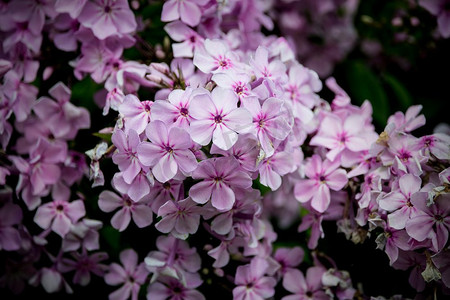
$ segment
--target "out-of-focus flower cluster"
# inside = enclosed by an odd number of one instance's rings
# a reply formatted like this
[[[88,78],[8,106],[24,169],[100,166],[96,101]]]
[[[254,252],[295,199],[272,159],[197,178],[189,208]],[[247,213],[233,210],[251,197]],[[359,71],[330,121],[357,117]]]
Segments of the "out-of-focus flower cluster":
[[[89,286],[93,275],[103,278],[106,285],[116,287],[110,290],[109,299],[137,299],[143,286],[148,299],[206,299],[205,286],[220,281],[234,299],[300,299],[304,297],[348,299],[365,294],[353,286],[350,275],[317,248],[320,239],[325,237],[321,221],[335,221],[340,231],[357,244],[375,233],[377,247],[385,251],[393,268],[412,270],[410,284],[419,292],[436,287],[448,294],[450,286],[448,264],[450,136],[444,132],[416,138],[410,132],[426,123],[418,105],[392,115],[381,135],[375,132],[370,101],[356,107],[332,77],[324,82],[335,95],[329,102],[319,96],[323,86],[316,71],[328,74],[333,63],[349,51],[354,33],[348,23],[358,3],[351,1],[330,1],[318,8],[315,1],[283,1],[288,8],[294,4],[320,13],[321,18],[312,18],[314,25],[302,27],[302,18],[279,9],[280,28],[289,34],[291,17],[306,31],[299,35],[296,52],[285,38],[261,33],[275,28],[269,12],[274,7],[267,1],[168,0],[162,6],[161,19],[172,42],[170,51],[156,50],[158,61],[148,62],[126,59],[123,52],[142,42],[138,32],[145,31],[147,23],[131,9],[138,11],[139,1],[111,0],[44,1],[26,0],[0,4],[1,56],[0,119],[1,162],[0,167],[1,198],[0,207],[0,250],[8,254],[0,284],[18,295],[29,285],[41,285],[46,292],[73,293],[77,285]],[[82,130],[91,130],[91,119],[102,118],[71,102],[71,83],[54,80],[59,67],[44,56],[52,51],[73,55],[63,63],[72,71],[72,81],[90,79],[102,87],[96,102],[104,115],[117,117],[95,134],[102,139],[93,149],[85,149],[77,137]],[[132,220],[139,229],[151,227],[158,235],[142,237],[153,240],[142,254],[136,249],[122,249],[117,261],[110,261],[107,248],[101,244],[101,229],[108,224],[124,235]],[[322,26],[337,29],[341,43],[329,42],[336,59],[328,63],[312,45],[304,42]],[[308,232],[307,247],[275,247],[278,235],[276,228],[286,229],[298,222],[298,232]],[[93,200],[85,197],[81,191],[84,178],[90,180],[89,187],[100,191]],[[91,217],[92,200],[103,218]],[[336,16],[336,5],[347,9],[343,15]],[[48,91],[36,87],[49,85]],[[305,65],[296,60],[297,53]],[[101,168],[107,162],[112,168]]]

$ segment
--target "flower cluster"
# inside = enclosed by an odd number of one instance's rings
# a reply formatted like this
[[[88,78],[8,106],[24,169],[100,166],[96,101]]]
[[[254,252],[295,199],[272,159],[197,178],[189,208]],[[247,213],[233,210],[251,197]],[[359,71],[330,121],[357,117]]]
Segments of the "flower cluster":
[[[235,299],[303,298],[350,299],[365,293],[353,287],[351,276],[317,248],[321,238],[325,238],[322,221],[333,221],[348,239],[361,243],[371,234],[377,235],[376,247],[385,251],[393,268],[405,270],[413,267],[410,283],[418,291],[438,287],[442,293],[450,293],[448,235],[449,230],[450,136],[444,132],[416,138],[410,132],[426,123],[418,105],[392,115],[383,133],[376,133],[369,100],[357,107],[332,76],[324,83],[336,96],[328,101],[319,95],[324,87],[317,72],[328,74],[333,63],[343,57],[351,46],[329,47],[338,57],[331,62],[316,58],[306,59],[316,50],[295,51],[286,38],[263,34],[261,29],[272,30],[271,5],[265,1],[167,0],[159,6],[165,31],[173,43],[145,51],[147,44],[139,34],[153,26],[143,16],[139,1],[111,0],[25,0],[0,4],[0,74],[3,80],[0,89],[0,159],[0,195],[0,251],[7,253],[0,283],[15,295],[25,291],[27,285],[40,286],[48,293],[73,293],[77,285],[86,287],[98,278],[108,286],[109,299],[137,299],[144,294],[149,299],[207,299],[209,286],[219,284]],[[339,1],[328,1],[329,6],[301,2],[320,12],[322,25],[353,35],[349,23],[357,2],[348,0],[344,23],[329,16]],[[76,101],[74,82],[93,81],[100,89],[94,96],[101,120],[114,118],[93,131],[94,118],[84,101]],[[104,244],[110,242],[108,232],[127,234],[130,230],[151,231],[153,235],[140,237],[144,250],[120,245],[110,252]],[[278,246],[278,231],[298,224],[298,232],[308,232],[308,240],[293,247]],[[82,139],[85,129],[100,139],[94,148],[85,150]],[[143,60],[129,59],[126,53],[135,47],[144,49]],[[281,12],[277,18],[298,20],[298,16]],[[68,69],[71,73],[67,82],[60,81],[60,74]],[[53,53],[60,53],[62,61],[47,58]],[[280,28],[294,30],[286,21]],[[305,66],[296,60],[296,55],[305,60]],[[300,38],[297,45],[307,45]]]

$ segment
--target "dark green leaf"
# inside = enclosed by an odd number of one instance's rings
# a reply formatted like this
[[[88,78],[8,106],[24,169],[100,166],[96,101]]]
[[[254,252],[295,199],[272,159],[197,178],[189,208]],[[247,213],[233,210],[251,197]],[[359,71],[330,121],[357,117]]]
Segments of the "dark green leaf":
[[[406,110],[408,108],[412,105],[413,105],[413,100],[411,95],[404,85],[395,77],[392,75],[388,73],[383,73],[382,77],[384,81],[391,89],[401,107],[399,107],[403,110]]]
[[[373,118],[379,125],[384,126],[390,113],[388,99],[385,91],[384,91],[382,83],[378,76],[362,61],[355,60],[353,61],[349,61],[346,65],[346,76],[350,90],[348,91],[353,100],[358,104],[362,104],[366,99],[370,101],[373,107]]]

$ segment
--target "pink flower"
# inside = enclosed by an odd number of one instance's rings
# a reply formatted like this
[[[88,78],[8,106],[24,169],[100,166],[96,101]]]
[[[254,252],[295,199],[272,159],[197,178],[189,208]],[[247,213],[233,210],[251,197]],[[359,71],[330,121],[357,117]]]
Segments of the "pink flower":
[[[319,212],[324,212],[328,207],[330,203],[330,189],[337,191],[343,188],[347,182],[346,172],[342,169],[338,169],[339,163],[337,160],[333,162],[326,160],[323,162],[319,155],[313,155],[305,167],[305,174],[309,179],[302,180],[295,185],[294,193],[297,200],[303,203],[311,200],[311,206]]]
[[[265,78],[269,79],[278,84],[284,84],[287,80],[286,70],[286,66],[279,60],[275,59],[269,62],[269,52],[267,48],[261,46],[257,48],[257,49],[254,55],[250,60],[250,64],[257,78]]]
[[[134,129],[139,135],[145,130],[150,120],[151,105],[152,107],[153,102],[149,101],[141,101],[134,95],[130,94],[125,96],[124,102],[119,106],[119,112],[123,115],[125,124],[125,133],[128,133],[129,129]]]
[[[129,34],[136,30],[137,25],[134,14],[129,8],[128,1],[124,0],[95,0],[86,2],[86,3],[78,18],[79,21],[86,27],[92,29],[95,36],[102,40],[117,33],[124,34]]]
[[[158,281],[151,284],[149,286],[147,294],[147,299],[156,299],[163,300],[167,299],[174,300],[205,300],[205,297],[198,291],[194,289],[198,287],[203,283],[198,273],[190,273],[186,278],[185,282],[181,282],[181,281],[169,276],[161,276]]]
[[[228,150],[235,144],[238,138],[238,134],[247,130],[251,127],[251,115],[245,108],[237,107],[238,98],[235,93],[230,90],[217,87],[209,94],[199,94],[194,96],[190,104],[190,115],[194,118],[191,122],[190,129],[190,133],[192,140],[202,145],[207,145],[212,140],[214,144],[223,150]]]
[[[275,292],[274,288],[276,284],[276,280],[272,277],[264,276],[266,272],[268,272],[269,265],[266,260],[256,257],[247,265],[238,267],[236,272],[235,283],[238,286],[233,289],[233,299],[238,300],[251,300],[266,299],[272,297]]]
[[[368,150],[370,145],[363,137],[361,130],[364,128],[365,120],[363,116],[359,115],[352,115],[348,117],[343,121],[337,116],[329,114],[322,121],[318,133],[311,140],[310,144],[316,146],[322,146],[331,150],[325,155],[329,160],[333,161],[344,149],[348,149],[354,152]]]
[[[90,115],[86,108],[77,107],[70,102],[71,92],[67,86],[60,81],[49,90],[49,93],[56,101],[44,96],[38,99],[38,101],[33,109],[40,119],[46,122],[47,126],[56,138],[70,139],[74,139],[79,129],[85,129],[90,127]]]
[[[192,174],[193,179],[202,179],[204,180],[192,186],[189,191],[189,195],[196,203],[205,204],[210,198],[212,206],[220,210],[230,210],[235,202],[235,193],[232,188],[239,188],[246,189],[252,186],[252,182],[250,176],[238,169],[239,165],[237,161],[231,157],[222,157],[205,160],[200,162],[197,169]]]
[[[417,143],[414,147],[415,149],[422,150],[423,154],[429,156],[433,156],[441,160],[450,160],[450,147],[447,146],[450,144],[450,136],[445,134],[439,133],[434,133],[436,134],[424,136],[418,139]]]
[[[260,163],[259,167],[260,183],[271,188],[272,192],[276,190],[281,186],[282,180],[281,176],[283,176],[295,170],[295,165],[292,159],[294,155],[285,151],[278,151],[271,156],[265,159]]]
[[[415,105],[408,108],[405,114],[401,112],[397,112],[393,115],[388,118],[387,124],[391,123],[395,124],[396,130],[404,132],[410,132],[424,125],[426,121],[424,115],[418,115],[422,109],[422,105]]]
[[[287,272],[284,276],[283,281],[283,287],[290,292],[295,294],[283,297],[282,300],[310,299],[318,299],[322,300],[329,299],[329,297],[323,289],[322,281],[322,277],[326,270],[321,267],[310,267],[306,272],[306,279],[302,272],[296,269],[292,269]]]
[[[105,282],[109,285],[116,285],[123,284],[120,288],[109,295],[109,300],[124,300],[129,299],[130,295],[132,300],[137,300],[140,287],[145,283],[148,273],[143,262],[138,265],[138,256],[135,251],[131,249],[127,249],[120,253],[120,260],[122,264],[112,263],[109,267],[109,272],[104,276]]]
[[[98,204],[100,209],[105,212],[112,212],[118,208],[122,208],[117,211],[111,219],[111,223],[114,228],[120,231],[124,231],[128,226],[131,220],[132,219],[139,228],[144,228],[151,224],[153,220],[153,214],[151,209],[145,201],[134,202],[126,194],[121,197],[114,193],[109,191],[100,192]]]
[[[145,263],[149,271],[155,274],[150,281],[153,281],[161,275],[165,274],[180,280],[186,280],[186,277],[191,273],[197,272],[201,266],[201,259],[195,247],[189,249],[189,244],[185,241],[176,238],[172,236],[162,236],[162,235],[157,238],[156,243],[158,251],[151,251],[145,259]]]
[[[181,43],[173,43],[172,46],[174,57],[193,57],[194,51],[203,44],[203,38],[193,30],[180,21],[176,21],[166,25],[164,28],[171,38],[176,41]]]
[[[127,194],[133,201],[137,202],[146,197],[150,193],[151,187],[154,183],[153,176],[146,166],[139,172],[130,184],[126,183],[121,172],[115,174],[113,178],[113,184],[115,188],[122,194]]]
[[[256,131],[256,135],[261,146],[265,153],[266,158],[274,155],[275,148],[279,143],[287,137],[291,130],[291,127],[287,120],[286,116],[282,110],[284,102],[282,100],[275,98],[269,98],[261,105],[257,97],[248,97],[242,105],[251,113],[253,120],[253,130]]]
[[[218,73],[230,71],[239,71],[240,67],[239,56],[231,50],[229,48],[222,40],[214,40],[206,39],[204,42],[204,46],[199,48],[195,50],[193,61],[195,66],[200,69],[204,73]]]
[[[274,255],[274,259],[279,263],[281,267],[280,270],[282,274],[284,274],[289,270],[298,266],[303,260],[305,255],[304,251],[301,247],[295,246],[297,247],[289,248],[278,248],[275,253]]]
[[[177,0],[170,0],[165,2],[163,8],[161,16],[161,20],[164,22],[168,22],[173,21],[179,19],[184,23],[190,26],[195,26],[199,24],[201,18],[202,12],[199,6],[205,5],[209,0],[193,0],[189,1]]]
[[[242,103],[244,99],[252,94],[251,89],[250,83],[251,79],[249,75],[245,73],[240,73],[229,72],[225,73],[217,73],[212,76],[212,79],[219,87],[226,88],[233,90],[239,98],[239,101]]]
[[[21,223],[22,219],[22,212],[21,207],[9,202],[4,204],[0,209],[0,250],[12,251],[20,249],[21,245],[21,238],[18,230],[12,226]]]
[[[322,83],[319,78],[316,72],[306,68],[300,64],[294,64],[289,70],[289,77],[288,81],[285,86],[285,96],[290,99],[293,103],[296,116],[300,117],[305,109],[304,106],[311,108],[318,103],[319,96],[316,93],[322,89]]]
[[[43,229],[51,228],[54,232],[63,237],[69,232],[72,225],[85,215],[85,209],[84,204],[82,200],[78,200],[71,202],[64,200],[56,200],[42,205],[38,208],[33,221]]]
[[[249,172],[254,172],[257,168],[257,161],[260,150],[259,152],[258,142],[252,134],[239,134],[237,142],[228,150],[223,150],[213,144],[210,151],[211,154],[220,154],[224,156],[232,156],[236,158],[242,168],[243,169]]]
[[[177,200],[183,199],[184,192],[183,183],[180,179],[173,179],[162,183],[156,181],[150,192],[148,196],[152,201],[151,205],[153,212],[157,214],[160,207],[165,204],[168,199],[172,199]]]
[[[399,256],[399,249],[406,251],[410,250],[410,245],[408,244],[410,237],[405,230],[396,230],[392,228],[386,226],[385,231],[378,236],[376,240],[377,245],[377,249],[384,249],[389,258],[390,264],[391,265],[396,262]]]
[[[197,161],[194,155],[190,149],[192,142],[188,133],[183,129],[176,127],[170,127],[170,130],[162,121],[156,120],[148,125],[145,132],[151,143],[145,142],[138,146],[138,157],[142,164],[148,166],[152,167],[152,172],[156,179],[163,183],[173,178],[177,173],[178,169],[185,173],[189,173],[196,169],[197,165]]]
[[[67,144],[52,144],[48,141],[44,139],[39,139],[35,145],[30,150],[29,172],[30,182],[33,188],[32,190],[34,195],[41,194],[48,186],[56,183],[60,180],[61,172],[60,168],[57,164],[64,161],[67,156]]]
[[[151,120],[160,120],[164,122],[167,126],[174,124],[173,126],[182,128],[188,130],[192,117],[190,114],[190,104],[191,100],[196,94],[201,93],[207,93],[207,91],[202,89],[192,89],[191,87],[187,87],[186,90],[174,89],[168,96],[168,100],[158,100],[153,103],[151,110]]]
[[[410,219],[414,218],[419,214],[419,210],[411,203],[412,196],[420,190],[421,184],[422,182],[420,178],[411,174],[404,174],[399,180],[399,186],[400,190],[394,190],[383,196],[379,200],[379,207],[391,213],[388,216],[389,226],[395,229],[404,229],[407,221]]]
[[[163,218],[154,226],[162,233],[167,233],[171,232],[175,237],[186,239],[189,234],[196,234],[200,221],[200,216],[203,209],[200,207],[188,197],[188,198],[178,201],[169,200],[158,209],[158,216]]]
[[[406,222],[406,231],[410,236],[420,242],[430,237],[433,245],[434,251],[438,252],[442,250],[448,241],[450,228],[450,198],[448,193],[435,198],[435,203],[429,206],[426,205],[426,197],[414,197],[411,201],[415,207],[416,207],[422,212]]]
[[[123,178],[126,183],[130,184],[141,170],[141,165],[137,155],[137,151],[138,147],[141,143],[140,137],[134,129],[128,130],[128,136],[121,130],[116,130],[112,135],[111,139],[113,143],[117,149],[114,153],[112,157],[114,163],[118,166],[120,171],[122,171]]]
[[[90,282],[92,273],[98,276],[103,276],[108,266],[99,263],[108,258],[107,252],[99,252],[88,255],[85,250],[81,254],[77,252],[72,252],[71,254],[74,260],[70,259],[63,259],[62,262],[63,266],[61,268],[65,272],[69,272],[75,270],[75,273],[73,279],[73,283],[78,284],[82,286],[87,286]]]

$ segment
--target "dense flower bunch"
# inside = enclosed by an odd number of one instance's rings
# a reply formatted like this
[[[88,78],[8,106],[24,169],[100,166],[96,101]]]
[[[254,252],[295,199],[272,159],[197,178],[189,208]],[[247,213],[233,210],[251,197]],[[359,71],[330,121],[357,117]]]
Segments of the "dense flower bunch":
[[[374,233],[378,248],[385,251],[393,268],[412,269],[410,284],[419,292],[440,288],[439,293],[449,293],[450,284],[448,240],[450,213],[448,190],[450,178],[450,136],[444,132],[416,138],[410,132],[426,123],[418,105],[394,114],[381,134],[375,132],[370,101],[356,107],[333,77],[324,82],[335,95],[329,102],[318,95],[324,87],[318,73],[295,60],[297,53],[285,38],[263,34],[261,28],[271,30],[275,25],[267,12],[273,7],[264,1],[169,0],[163,3],[161,15],[165,30],[173,42],[170,49],[157,48],[152,62],[126,60],[124,53],[128,48],[146,43],[137,35],[146,28],[146,20],[134,15],[140,6],[138,1],[113,0],[9,1],[0,5],[0,33],[2,37],[0,105],[1,113],[0,128],[1,146],[0,182],[3,186],[0,208],[0,249],[7,254],[0,284],[19,295],[27,285],[40,286],[48,293],[60,292],[73,293],[76,285],[87,286],[100,276],[110,288],[109,299],[136,299],[144,293],[148,299],[204,299],[209,296],[205,287],[220,282],[234,299],[300,299],[311,297],[320,299],[366,297],[363,290],[354,288],[349,272],[340,269],[332,259],[317,250],[319,240],[325,237],[321,222],[334,221],[347,238],[358,244]],[[47,47],[72,56],[63,63],[72,70],[75,82],[89,78],[103,88],[95,96],[104,117],[113,115],[114,121],[94,134],[101,139],[95,147],[83,153],[76,147],[78,132],[92,128],[90,111],[71,102],[70,82],[63,83],[55,78],[60,66],[44,60]],[[111,260],[101,238],[105,225],[125,234],[132,220],[138,229],[152,228],[155,233],[145,250],[144,258],[136,249],[122,248],[116,262]],[[275,225],[283,230],[298,222],[298,232],[308,232],[307,247],[275,247],[278,236]],[[93,203],[81,193],[82,180],[90,179],[89,187],[99,191],[93,202],[102,212],[101,217],[90,215]],[[36,88],[36,79],[49,91]],[[112,168],[102,168],[108,162]]]

